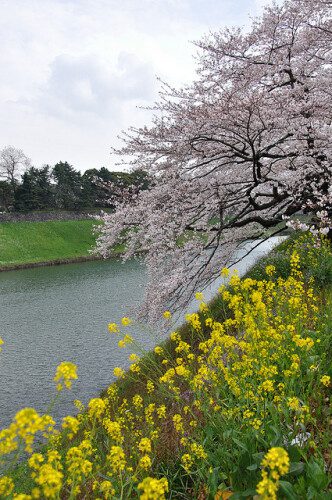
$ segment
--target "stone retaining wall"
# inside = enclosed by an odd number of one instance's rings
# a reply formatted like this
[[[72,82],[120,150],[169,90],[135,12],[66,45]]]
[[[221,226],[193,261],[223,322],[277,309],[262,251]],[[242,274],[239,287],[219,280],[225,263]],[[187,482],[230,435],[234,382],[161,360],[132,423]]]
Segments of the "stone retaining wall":
[[[0,223],[7,222],[37,222],[52,221],[81,220],[90,218],[90,212],[79,212],[51,211],[49,212],[0,212]],[[99,214],[96,211],[94,214],[95,215]]]

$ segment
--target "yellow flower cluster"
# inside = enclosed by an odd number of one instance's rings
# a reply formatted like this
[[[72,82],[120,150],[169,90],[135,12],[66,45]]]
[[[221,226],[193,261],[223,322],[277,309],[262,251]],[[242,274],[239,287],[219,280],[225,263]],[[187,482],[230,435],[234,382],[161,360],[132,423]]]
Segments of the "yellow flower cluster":
[[[40,491],[43,497],[52,499],[57,497],[62,485],[63,474],[62,472],[61,455],[56,451],[54,450],[47,453],[47,461],[44,463],[44,457],[38,453],[31,456],[28,462],[33,471],[31,476],[39,487],[34,489],[34,494],[35,498],[39,498]]]
[[[270,449],[264,458],[261,464],[263,468],[262,475],[262,480],[258,484],[256,490],[262,500],[277,500],[278,481],[282,475],[287,474],[290,464],[287,452],[282,448],[275,447]]]
[[[165,312],[164,310],[163,317],[168,320],[168,319],[172,318],[170,317],[172,316],[170,311],[166,310]]]
[[[18,449],[19,443],[22,442],[25,444],[25,450],[31,454],[36,434],[41,433],[46,437],[52,434],[55,423],[51,416],[47,415],[40,416],[33,408],[26,408],[17,412],[10,426],[0,431],[0,456],[9,454]]]
[[[68,432],[68,438],[71,439],[76,435],[79,429],[80,424],[79,420],[75,417],[69,416],[67,416],[63,418],[62,428],[67,430]]]
[[[58,365],[54,379],[55,382],[57,382],[57,390],[60,391],[62,390],[64,386],[68,389],[70,389],[72,384],[72,380],[78,379],[77,373],[77,369],[76,365],[70,362],[63,362]]]
[[[143,492],[139,495],[141,500],[163,500],[166,498],[165,495],[168,491],[168,484],[167,479],[163,478],[159,480],[150,477],[146,477],[138,486],[138,489]]]
[[[89,405],[88,403],[89,414],[92,419],[94,418],[99,419],[104,414],[106,407],[106,405],[103,399],[99,398],[94,398],[90,400]]]
[[[320,380],[320,381],[323,385],[327,387],[330,386],[331,382],[331,377],[327,375],[323,375]]]
[[[4,476],[0,478],[0,497],[5,498],[5,497],[9,497],[14,488],[14,483],[12,479],[6,476]]]
[[[66,459],[67,483],[71,488],[71,493],[74,497],[79,494],[81,490],[80,485],[85,478],[89,476],[93,468],[93,463],[89,459],[93,453],[92,446],[89,440],[85,439],[77,446],[71,447],[66,454]]]

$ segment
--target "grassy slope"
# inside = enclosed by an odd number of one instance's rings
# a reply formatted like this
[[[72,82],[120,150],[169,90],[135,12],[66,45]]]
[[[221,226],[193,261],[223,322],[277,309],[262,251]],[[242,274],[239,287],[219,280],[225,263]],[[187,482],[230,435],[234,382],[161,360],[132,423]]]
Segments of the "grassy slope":
[[[0,266],[4,267],[6,266],[56,260],[64,260],[87,256],[89,255],[89,251],[95,242],[95,238],[92,232],[93,225],[97,222],[91,219],[86,220],[64,221],[32,222],[17,222],[13,223],[9,222],[0,224]]]

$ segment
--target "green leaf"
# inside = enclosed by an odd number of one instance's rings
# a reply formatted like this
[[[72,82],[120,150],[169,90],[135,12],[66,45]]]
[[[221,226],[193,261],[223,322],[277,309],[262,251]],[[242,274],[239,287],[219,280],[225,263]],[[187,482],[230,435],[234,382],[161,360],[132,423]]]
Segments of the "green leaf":
[[[290,483],[286,481],[279,481],[279,491],[285,495],[285,498],[292,500],[297,500],[298,498],[291,483]]]
[[[323,468],[320,465],[320,464],[313,460],[311,460],[307,465],[307,476],[311,485],[318,491],[322,491],[327,487],[329,483],[329,479]]]
[[[233,437],[232,439],[234,443],[238,445],[239,447],[247,452],[249,452],[248,448],[245,443],[242,442],[236,438]]]
[[[252,471],[257,470],[258,466],[258,464],[253,464],[247,467],[247,470]]]
[[[290,465],[289,475],[290,474],[297,475],[303,472],[305,465],[304,467],[304,463],[300,462],[292,462]]]
[[[257,462],[259,463],[263,460],[265,453],[263,452],[260,452],[252,454],[253,459]]]

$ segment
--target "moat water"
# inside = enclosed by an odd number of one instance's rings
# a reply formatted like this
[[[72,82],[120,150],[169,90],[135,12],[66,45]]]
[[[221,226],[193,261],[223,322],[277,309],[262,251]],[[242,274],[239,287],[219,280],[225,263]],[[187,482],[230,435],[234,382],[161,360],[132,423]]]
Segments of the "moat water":
[[[123,264],[117,260],[89,262],[52,267],[46,267],[4,272],[0,273],[0,337],[5,341],[0,356],[0,428],[7,425],[18,410],[25,406],[34,407],[37,411],[45,412],[55,393],[55,386],[53,379],[57,365],[62,361],[70,361],[78,365],[79,380],[74,382],[72,390],[63,392],[52,412],[55,420],[75,412],[73,399],[79,399],[86,403],[91,397],[95,397],[114,380],[113,371],[115,366],[127,367],[130,350],[117,348],[117,337],[109,335],[107,328],[108,322],[119,322],[122,316],[131,316],[142,300],[146,284],[145,266],[136,259]],[[160,341],[160,336],[153,334],[153,329],[135,324],[127,329],[146,349],[150,349]],[[266,254],[280,239],[272,238],[254,250],[235,267],[243,274],[261,255]],[[208,298],[214,295],[220,282],[216,281],[204,295]],[[189,309],[194,310],[194,302]]]

